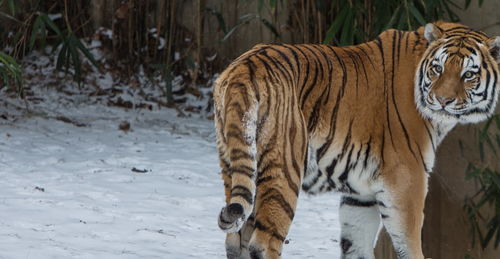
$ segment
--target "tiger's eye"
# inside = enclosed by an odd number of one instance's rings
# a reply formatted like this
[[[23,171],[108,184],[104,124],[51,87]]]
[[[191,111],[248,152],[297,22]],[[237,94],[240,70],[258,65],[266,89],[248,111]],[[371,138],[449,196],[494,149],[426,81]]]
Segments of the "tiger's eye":
[[[437,73],[441,73],[442,71],[442,67],[440,65],[436,65],[435,64],[434,69]]]
[[[464,73],[463,77],[466,79],[469,79],[473,77],[473,73],[470,71],[466,71],[468,72]]]

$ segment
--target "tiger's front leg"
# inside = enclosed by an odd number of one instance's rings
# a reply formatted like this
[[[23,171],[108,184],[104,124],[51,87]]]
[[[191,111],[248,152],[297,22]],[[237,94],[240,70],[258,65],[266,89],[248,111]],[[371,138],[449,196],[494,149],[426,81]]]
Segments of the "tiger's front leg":
[[[424,259],[422,250],[421,231],[423,225],[424,217],[423,211],[427,189],[427,176],[424,170],[407,169],[413,167],[408,167],[400,166],[392,172],[387,172],[385,179],[383,179],[384,185],[384,190],[375,194],[381,215],[383,225],[389,234],[398,259]]]
[[[378,207],[374,197],[363,197],[358,195],[354,196],[350,195],[343,195],[341,201],[339,215],[341,226],[341,241],[342,259],[349,259],[351,258],[356,259],[362,258],[367,259],[373,259],[374,257],[373,249],[375,240],[380,226],[380,215]]]

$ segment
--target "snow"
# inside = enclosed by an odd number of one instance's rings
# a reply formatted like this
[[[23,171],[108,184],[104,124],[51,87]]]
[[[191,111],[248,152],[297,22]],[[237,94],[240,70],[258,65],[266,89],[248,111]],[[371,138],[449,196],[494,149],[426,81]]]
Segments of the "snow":
[[[126,84],[111,72],[99,73],[92,69],[86,77],[87,84],[79,88],[69,76],[55,70],[55,57],[33,52],[26,57],[23,65],[25,72],[26,100],[20,100],[4,88],[0,90],[0,259],[117,258],[225,258],[224,242],[225,234],[218,228],[217,217],[224,204],[223,184],[219,172],[213,121],[205,119],[212,113],[204,110],[211,102],[207,99],[186,96],[186,104],[201,107],[199,113],[185,112],[188,117],[180,118],[176,110],[164,108],[155,101],[162,98],[162,91],[143,75],[138,77],[138,87]],[[296,215],[283,250],[283,258],[340,258],[339,250],[338,193],[311,197],[301,193]],[[134,103],[132,107],[150,103],[149,109],[127,109],[109,104],[120,99]],[[173,81],[174,91],[180,87],[182,78],[178,77]],[[211,96],[211,88],[199,88],[203,96]],[[130,130],[118,128],[124,121],[130,123]],[[91,42],[93,52],[99,51],[99,42]],[[105,62],[105,55],[98,55],[100,61]],[[103,90],[107,95],[99,95]]]
[[[0,109],[0,114],[6,115],[7,119],[0,119],[0,231],[0,258],[224,258],[224,233],[217,228],[217,216],[223,204],[223,188],[219,173],[212,121],[198,118],[177,118],[175,112],[169,109],[155,110],[125,110],[120,108],[82,104],[60,108],[65,116],[88,126],[83,128],[53,118],[58,115],[47,102],[35,107],[36,113],[26,111],[21,102],[4,102]],[[283,258],[337,258],[339,225],[337,219],[338,195],[326,195],[312,197],[301,195],[297,214],[288,237],[289,243],[284,246]],[[118,125],[125,120],[130,122],[132,129],[126,133],[118,129]],[[146,169],[147,173],[133,173],[131,168]]]
[[[49,19],[53,21],[58,19],[62,18],[62,14],[60,13],[57,13],[53,14],[48,14]]]

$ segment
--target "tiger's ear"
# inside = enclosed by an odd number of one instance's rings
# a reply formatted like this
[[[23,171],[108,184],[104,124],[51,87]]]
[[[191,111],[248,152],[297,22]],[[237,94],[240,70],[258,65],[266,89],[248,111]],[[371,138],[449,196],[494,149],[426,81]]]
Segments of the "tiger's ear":
[[[442,36],[443,33],[442,33],[441,29],[434,24],[432,23],[427,23],[424,30],[424,36],[426,40],[430,43],[438,39]]]
[[[490,55],[498,62],[496,63],[500,63],[500,36],[495,36],[497,37],[492,38],[488,41],[489,51]]]

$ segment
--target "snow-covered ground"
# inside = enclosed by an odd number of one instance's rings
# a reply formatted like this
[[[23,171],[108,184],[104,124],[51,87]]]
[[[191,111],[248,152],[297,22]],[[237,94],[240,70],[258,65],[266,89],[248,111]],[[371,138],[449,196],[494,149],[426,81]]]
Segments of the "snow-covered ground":
[[[223,204],[223,189],[220,177],[212,121],[193,116],[189,118],[178,118],[174,109],[130,110],[98,104],[42,102],[26,110],[24,102],[13,99],[0,100],[0,259],[14,259],[97,258],[101,259],[124,258],[224,258],[224,233],[217,228],[217,216]],[[338,195],[330,194],[315,197],[301,196],[296,216],[282,258],[339,258]],[[118,128],[124,120],[130,123],[130,130],[126,132]]]

